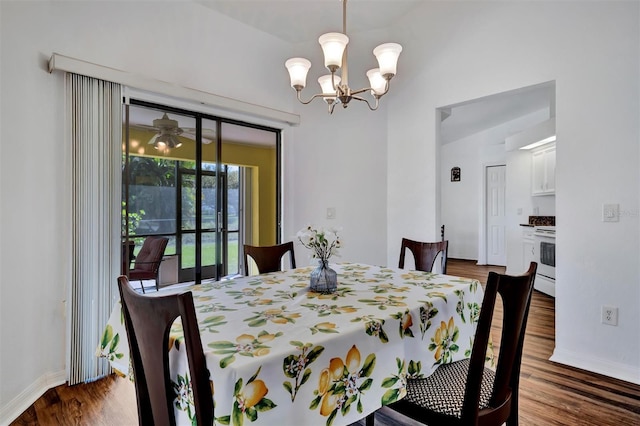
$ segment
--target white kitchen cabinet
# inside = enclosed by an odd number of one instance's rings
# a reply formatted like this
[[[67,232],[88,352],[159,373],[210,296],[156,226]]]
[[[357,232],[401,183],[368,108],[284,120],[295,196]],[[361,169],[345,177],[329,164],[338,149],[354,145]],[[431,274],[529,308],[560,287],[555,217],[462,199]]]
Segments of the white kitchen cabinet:
[[[555,179],[556,151],[555,143],[533,152],[532,157],[533,172],[532,175],[532,195],[536,196],[541,195],[551,195],[555,194]]]
[[[533,236],[534,228],[525,227],[523,231],[522,249],[523,251],[523,270],[526,270],[529,266],[531,262],[536,260],[535,251],[535,246]]]

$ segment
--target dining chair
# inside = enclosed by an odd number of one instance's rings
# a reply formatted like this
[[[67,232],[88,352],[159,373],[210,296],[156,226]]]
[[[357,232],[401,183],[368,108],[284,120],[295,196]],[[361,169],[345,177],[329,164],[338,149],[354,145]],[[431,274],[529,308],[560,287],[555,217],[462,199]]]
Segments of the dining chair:
[[[259,273],[267,273],[281,271],[282,269],[282,259],[285,254],[289,253],[290,268],[295,269],[296,267],[293,241],[273,246],[260,246],[244,245],[245,263],[244,267],[246,276],[249,276],[249,257],[255,262]]]
[[[181,317],[184,338],[184,343],[179,350],[186,350],[196,418],[199,425],[212,425],[214,411],[211,382],[206,364],[192,296],[191,292],[154,297],[137,293],[130,284],[127,276],[119,276],[118,282],[126,331],[129,345],[137,400],[139,425],[175,426],[174,403],[176,396],[169,373],[169,364],[168,353],[170,328],[176,318]]]
[[[129,270],[128,277],[132,280],[139,280],[141,284],[142,292],[145,293],[145,289],[143,280],[155,280],[156,291],[159,291],[159,270],[169,238],[164,237],[150,236],[145,239],[141,248],[135,260],[134,267]]]
[[[135,259],[135,241],[132,240],[122,241],[121,253],[121,257],[122,265],[121,274],[126,275],[130,269],[130,265]]]
[[[415,269],[420,271],[431,272],[438,256],[441,252],[441,273],[446,275],[448,245],[448,241],[446,240],[435,242],[421,242],[403,238],[401,244],[401,248],[399,262],[399,268],[404,269],[406,249],[410,250],[414,257],[415,263]]]
[[[505,423],[510,426],[518,425],[518,406],[519,382],[523,345],[527,321],[534,285],[537,263],[531,262],[529,268],[525,274],[517,276],[489,273],[470,358],[439,366],[429,377],[422,379],[407,379],[407,396],[387,407],[424,424],[435,425],[457,425],[499,426]],[[485,367],[486,353],[490,338],[491,326],[498,293],[502,301],[503,314],[501,338],[497,349],[499,352],[495,371]],[[372,425],[374,421],[367,418],[367,424]]]

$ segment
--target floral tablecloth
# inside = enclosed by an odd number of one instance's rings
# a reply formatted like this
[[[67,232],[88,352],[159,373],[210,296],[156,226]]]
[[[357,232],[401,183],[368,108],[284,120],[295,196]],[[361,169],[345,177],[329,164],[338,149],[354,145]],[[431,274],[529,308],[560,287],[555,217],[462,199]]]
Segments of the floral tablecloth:
[[[330,296],[308,291],[311,267],[192,286],[178,290],[192,290],[208,367],[213,381],[216,424],[291,425],[347,425],[404,396],[407,377],[428,376],[440,365],[469,357],[483,295],[482,287],[477,280],[420,272],[349,263],[331,265],[338,273],[338,291]],[[170,366],[177,397],[175,403],[179,424],[195,424],[193,407],[180,324],[176,322],[171,331]],[[108,358],[114,369],[131,375],[127,340],[119,302],[114,308],[98,348],[99,355]]]

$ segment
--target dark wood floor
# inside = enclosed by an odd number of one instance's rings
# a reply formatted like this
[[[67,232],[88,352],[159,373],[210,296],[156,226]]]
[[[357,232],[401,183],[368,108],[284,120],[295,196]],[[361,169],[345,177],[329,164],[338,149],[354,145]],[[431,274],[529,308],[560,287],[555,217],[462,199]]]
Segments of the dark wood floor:
[[[556,425],[603,426],[640,425],[640,386],[602,376],[548,361],[554,349],[555,322],[554,317],[555,299],[535,291],[532,303],[525,340],[521,374],[520,397],[520,424],[526,426]],[[62,385],[48,391],[10,425],[95,425],[137,425],[135,394],[132,382],[112,376],[92,383],[70,387]],[[504,272],[504,268],[476,266],[474,262],[451,259],[447,262],[449,275],[476,278],[484,283],[490,270]],[[414,424],[390,411],[384,409],[376,414],[376,425],[385,426],[407,424]],[[494,343],[498,334],[494,327]]]

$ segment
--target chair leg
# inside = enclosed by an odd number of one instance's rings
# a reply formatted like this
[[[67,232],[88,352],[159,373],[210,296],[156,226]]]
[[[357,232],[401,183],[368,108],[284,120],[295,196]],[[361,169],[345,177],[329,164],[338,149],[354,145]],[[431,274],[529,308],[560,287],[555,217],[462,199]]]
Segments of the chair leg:
[[[145,294],[146,294],[143,281],[142,278],[140,281],[141,285],[142,293]]]
[[[365,424],[367,426],[374,426],[375,420],[375,412],[370,414],[366,417]]]

